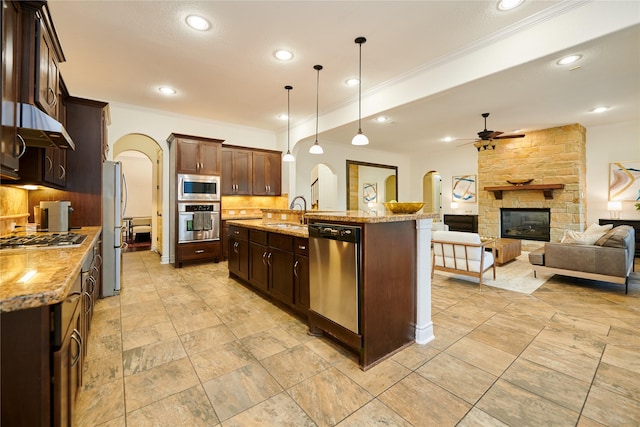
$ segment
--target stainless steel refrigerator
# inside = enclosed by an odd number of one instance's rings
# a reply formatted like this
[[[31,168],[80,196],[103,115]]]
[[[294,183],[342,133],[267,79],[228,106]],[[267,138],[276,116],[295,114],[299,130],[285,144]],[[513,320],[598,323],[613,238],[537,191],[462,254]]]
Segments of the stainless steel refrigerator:
[[[126,244],[123,240],[123,214],[126,207],[126,186],[122,169],[122,164],[118,162],[106,161],[103,165],[103,212],[102,216],[103,234],[103,262],[102,269],[103,273],[102,280],[102,297],[111,296],[119,294],[121,286],[122,262],[122,251]]]

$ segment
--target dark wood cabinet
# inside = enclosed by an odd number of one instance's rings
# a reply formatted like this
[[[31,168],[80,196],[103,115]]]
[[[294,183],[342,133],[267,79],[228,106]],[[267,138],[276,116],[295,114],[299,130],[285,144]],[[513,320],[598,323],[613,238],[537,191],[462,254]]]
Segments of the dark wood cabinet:
[[[176,148],[175,152],[176,156],[176,173],[209,175],[220,175],[222,159],[221,156],[221,148],[222,140],[206,138],[177,134],[171,134],[167,140],[171,144],[176,144]]]
[[[269,245],[269,254],[267,258],[269,269],[269,295],[292,307],[294,299],[294,279],[293,268],[294,264],[293,243],[294,237],[277,233],[268,233]]]
[[[204,242],[182,243],[178,243],[177,245],[175,257],[175,266],[181,268],[184,262],[199,261],[218,261],[221,257],[220,241],[202,241]]]
[[[253,162],[252,151],[247,149],[226,146],[222,146],[222,164],[221,191],[222,195],[252,195],[252,190]]]
[[[227,260],[228,258],[228,242],[229,228],[228,224],[226,220],[221,220],[221,228],[220,226],[221,233],[220,238],[221,242],[222,256],[223,260]]]
[[[66,185],[67,170],[67,151],[62,149],[52,148],[48,148],[28,147],[24,155],[20,160],[21,166],[20,178],[16,181],[19,183],[44,186],[50,188],[64,189]]]
[[[294,265],[293,269],[294,277],[294,307],[307,316],[310,305],[309,272],[308,239],[296,237],[294,244]]]
[[[634,228],[635,232],[635,257],[640,257],[640,220],[611,219],[599,219],[599,225],[611,224],[615,227],[621,225],[628,225]]]
[[[444,214],[444,223],[448,225],[450,231],[456,231],[469,232],[478,233],[478,215],[460,215]]]
[[[249,232],[249,273],[248,280],[251,285],[264,292],[268,292],[269,288],[269,271],[270,253],[269,253],[267,232],[250,229]]]
[[[228,264],[229,272],[242,279],[247,280],[249,272],[249,251],[248,230],[245,228],[233,226],[229,226],[229,232],[228,243],[229,247],[228,252]]]
[[[281,195],[281,152],[254,151],[252,155],[253,167],[253,176],[252,191],[253,195],[266,196]]]
[[[0,143],[0,177],[10,179],[18,179],[19,157],[27,147],[19,135],[17,129],[17,111],[19,99],[20,63],[19,59],[20,45],[20,10],[14,1],[2,0],[2,10],[0,11],[2,26],[2,105],[0,111],[1,134]]]

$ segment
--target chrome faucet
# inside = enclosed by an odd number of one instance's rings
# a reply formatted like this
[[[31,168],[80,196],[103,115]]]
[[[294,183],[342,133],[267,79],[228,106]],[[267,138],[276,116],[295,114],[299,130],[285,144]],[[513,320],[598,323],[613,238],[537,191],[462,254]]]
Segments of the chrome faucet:
[[[306,199],[302,196],[296,196],[292,201],[289,207],[289,209],[294,209],[296,205],[299,206],[306,212],[307,208],[307,204]],[[299,199],[301,199],[303,203],[303,206],[295,202]]]

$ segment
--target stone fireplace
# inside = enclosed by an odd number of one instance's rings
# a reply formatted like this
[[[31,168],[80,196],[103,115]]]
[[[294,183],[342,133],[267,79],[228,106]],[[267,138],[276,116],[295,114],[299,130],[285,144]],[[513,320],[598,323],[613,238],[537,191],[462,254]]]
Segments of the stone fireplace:
[[[500,237],[514,239],[540,241],[550,241],[550,209],[546,208],[539,209],[535,208],[500,208]]]
[[[578,123],[539,131],[526,131],[525,138],[498,140],[494,150],[482,150],[478,152],[478,233],[484,236],[501,236],[501,209],[544,209],[549,211],[549,241],[560,241],[566,229],[579,231],[584,229],[586,218],[586,129]],[[531,251],[542,245],[544,240],[522,240],[522,250]],[[513,186],[506,181],[525,180],[534,179],[529,185]],[[558,184],[555,189],[542,191],[539,186]],[[502,191],[487,191],[484,187],[502,187]]]

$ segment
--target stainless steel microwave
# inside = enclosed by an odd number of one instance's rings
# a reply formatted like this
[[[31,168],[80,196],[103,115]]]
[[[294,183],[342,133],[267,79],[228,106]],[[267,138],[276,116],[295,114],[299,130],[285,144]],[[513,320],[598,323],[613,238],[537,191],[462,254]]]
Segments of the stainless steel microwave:
[[[220,201],[220,176],[208,175],[200,175],[178,174],[178,201]]]

